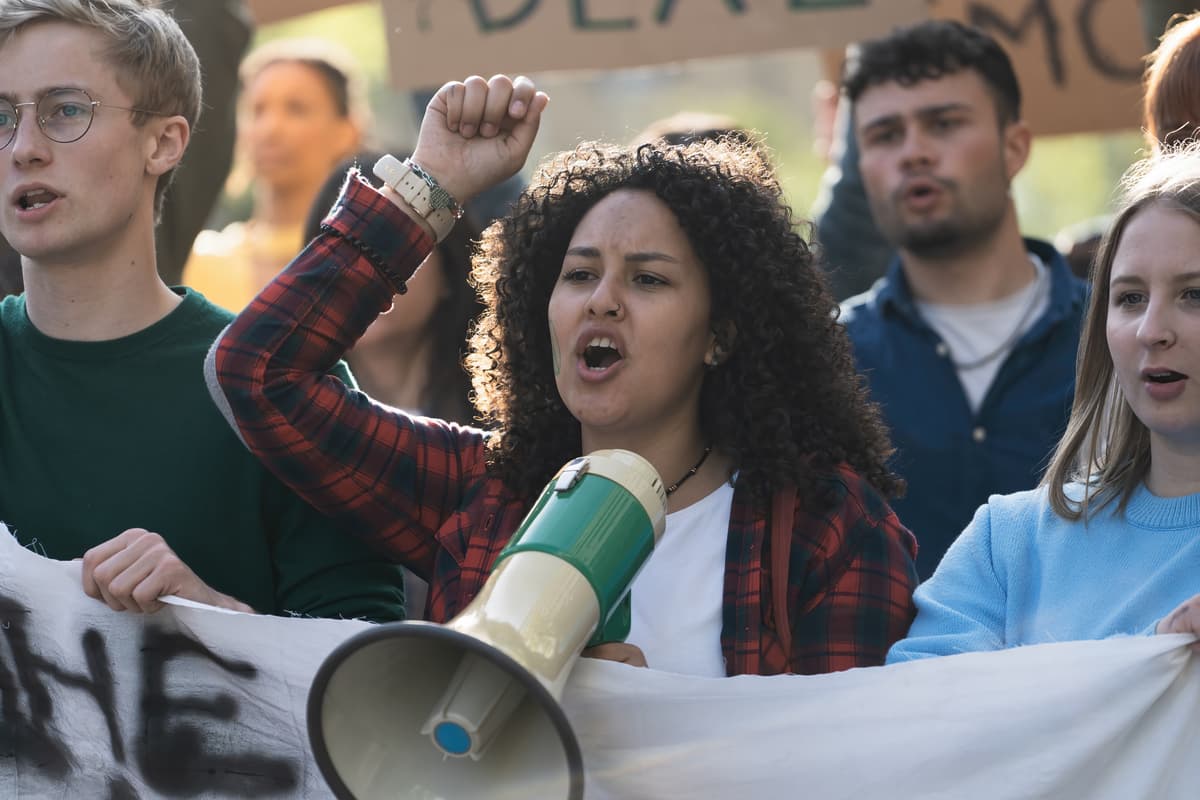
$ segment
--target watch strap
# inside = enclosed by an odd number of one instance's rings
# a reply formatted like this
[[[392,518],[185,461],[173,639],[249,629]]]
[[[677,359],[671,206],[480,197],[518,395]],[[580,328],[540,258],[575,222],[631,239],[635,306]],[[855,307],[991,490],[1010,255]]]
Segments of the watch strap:
[[[451,195],[427,173],[410,160],[401,161],[391,154],[384,154],[373,167],[374,174],[408,203],[418,215],[425,219],[433,230],[438,243],[444,239],[462,213],[461,208]]]

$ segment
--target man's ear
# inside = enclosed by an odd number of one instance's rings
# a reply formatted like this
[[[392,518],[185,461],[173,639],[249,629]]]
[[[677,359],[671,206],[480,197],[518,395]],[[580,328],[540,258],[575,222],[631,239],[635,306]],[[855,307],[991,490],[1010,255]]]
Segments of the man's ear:
[[[1032,133],[1029,127],[1024,121],[1019,120],[1006,125],[1002,131],[1005,160],[1006,176],[1009,181],[1013,180],[1027,162],[1031,151],[1032,141]]]
[[[146,151],[146,173],[157,177],[176,167],[182,159],[190,138],[190,126],[184,117],[176,115],[160,119],[155,119],[147,124],[147,129],[152,135],[148,137]]]
[[[735,324],[730,320],[724,320],[714,325],[710,334],[710,343],[704,359],[706,366],[714,368],[727,361],[733,352],[737,333]]]

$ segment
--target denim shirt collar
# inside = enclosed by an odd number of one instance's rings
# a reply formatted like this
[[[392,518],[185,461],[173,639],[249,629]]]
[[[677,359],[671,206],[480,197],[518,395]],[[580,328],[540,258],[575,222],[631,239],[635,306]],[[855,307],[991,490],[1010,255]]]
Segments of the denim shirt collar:
[[[1048,242],[1031,238],[1023,238],[1026,249],[1040,258],[1047,268],[1051,281],[1050,299],[1046,312],[1022,338],[1022,342],[1040,336],[1044,331],[1060,322],[1086,301],[1087,285],[1073,274],[1063,256]],[[895,313],[912,325],[933,332],[920,314],[899,255],[895,255],[885,275],[873,286],[874,300],[881,315]]]

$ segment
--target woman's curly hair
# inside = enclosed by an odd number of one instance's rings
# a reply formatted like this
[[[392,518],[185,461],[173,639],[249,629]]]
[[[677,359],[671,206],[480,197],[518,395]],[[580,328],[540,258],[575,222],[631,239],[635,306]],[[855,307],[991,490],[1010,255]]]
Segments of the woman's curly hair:
[[[773,170],[753,145],[726,140],[678,146],[650,142],[634,149],[588,142],[543,163],[509,215],[484,232],[472,274],[486,307],[474,331],[468,360],[478,409],[497,431],[489,442],[489,466],[519,495],[534,496],[562,464],[581,453],[580,425],[560,401],[553,370],[547,308],[570,240],[581,219],[598,201],[617,189],[650,190],[671,209],[709,275],[713,328],[726,360],[705,374],[701,395],[701,425],[708,442],[732,455],[739,482],[760,502],[785,483],[795,484],[802,498],[824,507],[817,481],[845,461],[888,497],[901,493],[904,484],[885,465],[891,451],[887,432],[855,371],[847,337],[812,251],[797,232]]]

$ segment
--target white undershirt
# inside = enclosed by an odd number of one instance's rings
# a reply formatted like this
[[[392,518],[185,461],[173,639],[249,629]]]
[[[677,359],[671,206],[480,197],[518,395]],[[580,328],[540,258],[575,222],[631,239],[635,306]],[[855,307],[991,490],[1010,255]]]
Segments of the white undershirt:
[[[952,358],[972,412],[976,413],[1001,366],[1018,340],[1041,318],[1049,304],[1051,283],[1047,267],[1037,255],[1028,253],[1036,274],[1035,279],[1011,295],[992,302],[963,305],[938,304],[918,301],[916,305],[922,316],[940,337],[945,347],[938,350]],[[1007,340],[1008,345],[994,357],[977,366],[962,368],[993,352]]]
[[[722,624],[726,544],[728,538],[734,488],[727,482],[699,501],[667,516],[665,531],[654,552],[632,584],[631,628],[627,641],[642,648],[649,668],[688,675],[723,677],[726,672],[720,640]]]

